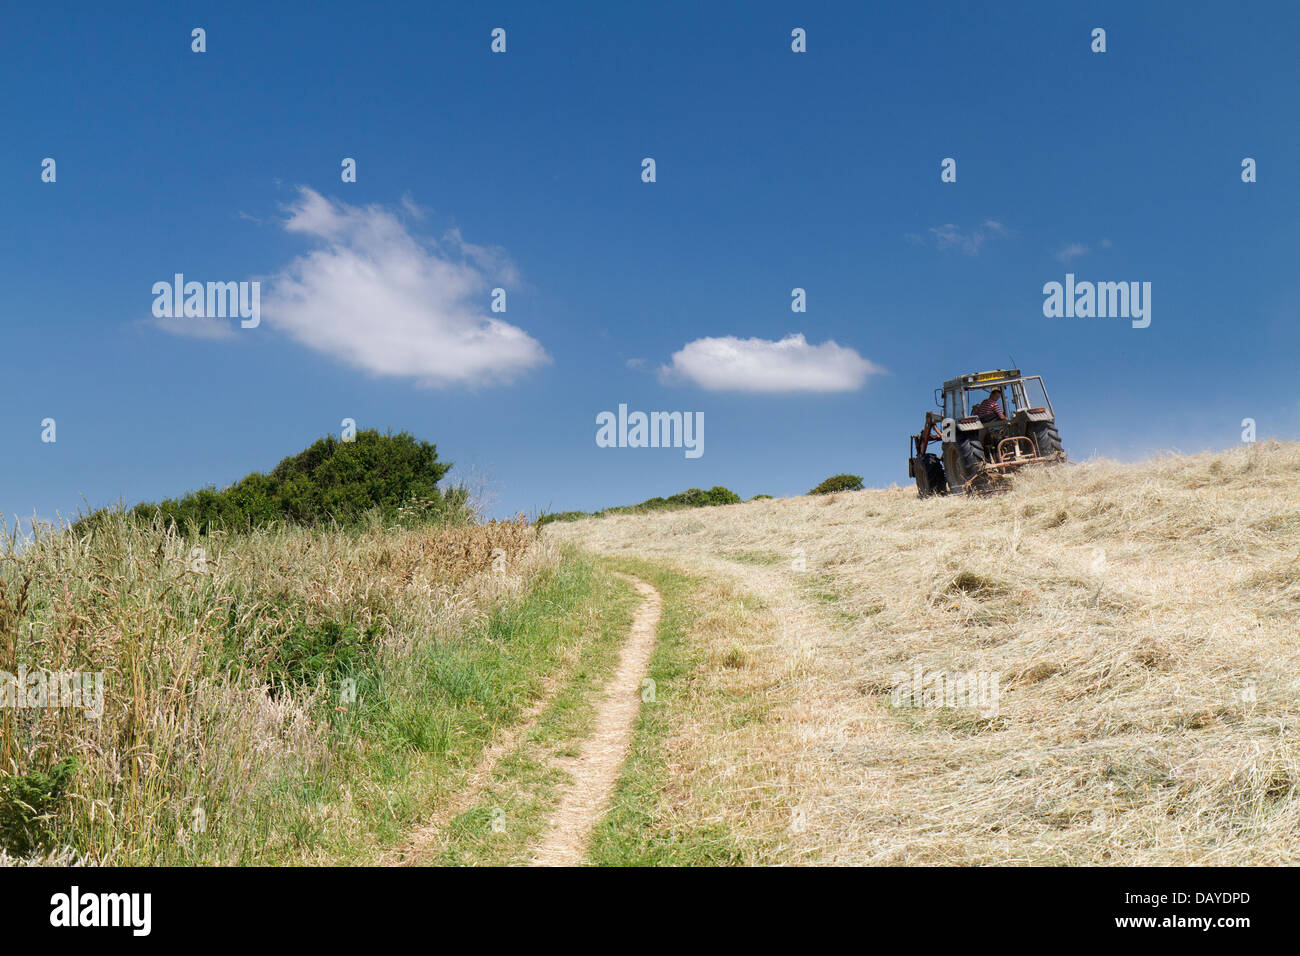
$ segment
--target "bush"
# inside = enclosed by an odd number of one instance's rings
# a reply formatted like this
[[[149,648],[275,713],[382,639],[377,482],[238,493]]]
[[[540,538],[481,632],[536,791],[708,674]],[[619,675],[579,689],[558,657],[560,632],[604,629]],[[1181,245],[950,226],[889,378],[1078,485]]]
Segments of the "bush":
[[[808,494],[812,495],[825,494],[843,491],[855,491],[863,489],[862,476],[848,474],[840,474],[828,478],[811,490]]]
[[[58,762],[48,771],[35,770],[23,775],[0,777],[0,849],[17,856],[23,856],[48,847],[51,839],[50,816],[59,809],[76,768],[75,759],[70,756]]]
[[[722,486],[715,486],[705,492],[700,489],[691,489],[671,496],[666,500],[671,504],[695,507],[722,505],[738,503],[742,500],[739,495]]]
[[[344,442],[329,435],[302,452],[281,461],[269,474],[252,473],[224,490],[206,487],[183,497],[134,506],[130,513],[148,519],[158,514],[166,524],[174,523],[183,530],[191,526],[202,534],[215,529],[240,530],[263,527],[277,521],[297,525],[311,525],[333,521],[345,526],[360,524],[367,515],[376,514],[385,522],[414,523],[468,513],[467,493],[456,487],[443,494],[436,486],[452,466],[437,460],[436,446],[403,432],[394,435],[367,430],[356,433],[354,441]],[[78,521],[73,530],[80,535],[98,526],[103,510]]]
[[[568,512],[548,513],[544,512],[540,514],[537,519],[536,524],[540,527],[553,522],[560,521],[569,522],[579,520],[590,516],[588,513],[580,511],[566,511]]]
[[[654,497],[635,505],[610,507],[594,513],[572,511],[540,515],[537,520],[538,527],[556,521],[572,521],[587,517],[615,514],[636,514],[664,510],[675,510],[688,507],[701,507],[739,503],[743,500],[738,494],[722,486],[715,486],[705,491],[696,487],[667,497]]]
[[[260,652],[262,659],[255,668],[260,679],[267,681],[271,698],[278,698],[286,691],[311,690],[323,676],[331,684],[344,677],[354,677],[373,669],[375,647],[383,629],[380,624],[370,624],[363,632],[357,624],[326,620],[314,626],[299,622],[286,634],[278,635],[266,651]],[[227,667],[232,668],[239,666],[233,634],[228,634],[226,651]]]

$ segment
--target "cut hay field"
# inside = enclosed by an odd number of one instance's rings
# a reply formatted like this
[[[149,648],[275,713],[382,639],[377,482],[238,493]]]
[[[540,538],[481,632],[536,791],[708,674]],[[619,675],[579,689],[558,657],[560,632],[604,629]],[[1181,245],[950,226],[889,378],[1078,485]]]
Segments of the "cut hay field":
[[[643,570],[657,568],[694,577],[714,604],[698,612],[726,620],[702,654],[665,737],[675,777],[645,826],[707,797],[714,823],[760,843],[748,860],[864,864],[1266,864],[1300,859],[1300,444],[1263,443],[1218,454],[1170,456],[1135,465],[1096,460],[1018,476],[1013,491],[995,497],[919,499],[910,487],[555,523],[544,534]],[[727,695],[750,702],[743,715],[728,709]]]

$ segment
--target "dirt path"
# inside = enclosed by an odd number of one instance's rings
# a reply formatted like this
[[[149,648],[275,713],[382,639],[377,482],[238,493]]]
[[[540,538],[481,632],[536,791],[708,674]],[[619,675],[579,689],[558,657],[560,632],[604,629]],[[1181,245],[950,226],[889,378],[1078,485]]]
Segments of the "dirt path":
[[[543,841],[534,854],[533,865],[572,865],[581,862],[592,830],[608,803],[628,748],[640,701],[641,687],[653,649],[661,608],[661,597],[652,586],[628,575],[616,574],[633,585],[644,599],[634,618],[629,635],[620,653],[618,667],[597,710],[595,734],[584,744],[579,757],[557,760],[557,765],[569,774],[573,781],[561,791],[560,804]],[[484,752],[478,764],[458,788],[455,796],[409,836],[407,842],[383,855],[382,866],[416,866],[429,861],[442,849],[447,825],[473,807],[482,791],[492,780],[497,763],[520,746],[553,701],[555,686],[525,710],[508,730]]]
[[[629,748],[641,701],[642,686],[653,650],[661,611],[661,597],[656,589],[640,579],[620,574],[621,578],[630,582],[644,599],[635,616],[629,636],[621,651],[617,668],[597,709],[594,734],[582,745],[579,756],[558,760],[556,764],[570,776],[571,782],[561,790],[559,805],[552,818],[547,832],[533,854],[532,866],[573,866],[583,861],[593,830],[610,802],[619,773]]]
[[[764,698],[771,708],[767,722],[772,731],[758,737],[735,739],[731,752],[715,742],[699,743],[695,759],[714,766],[741,761],[761,776],[768,791],[767,804],[791,809],[781,822],[792,860],[860,865],[897,846],[885,826],[870,826],[863,807],[878,808],[884,816],[896,802],[901,776],[894,770],[867,777],[863,762],[874,758],[874,751],[893,744],[887,710],[862,690],[864,669],[859,658],[872,639],[870,618],[855,622],[827,620],[826,610],[806,593],[806,572],[795,571],[791,562],[751,563],[722,555],[771,546],[763,539],[726,542],[724,529],[702,534],[692,528],[700,516],[689,512],[657,517],[657,524],[623,517],[573,524],[572,538],[600,555],[660,561],[676,569],[722,581],[761,600],[766,610],[762,627],[741,641],[754,652],[751,665],[772,683]],[[797,546],[815,555],[816,541],[794,537],[777,545],[786,556]],[[800,523],[781,532],[807,535]],[[738,523],[729,533],[747,535],[746,526]]]

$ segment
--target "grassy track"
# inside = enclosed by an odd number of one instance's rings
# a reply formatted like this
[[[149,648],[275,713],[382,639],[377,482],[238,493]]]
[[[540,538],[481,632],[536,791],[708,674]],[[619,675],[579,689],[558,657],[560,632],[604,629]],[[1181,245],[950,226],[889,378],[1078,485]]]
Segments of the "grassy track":
[[[750,666],[763,656],[761,629],[770,622],[759,602],[711,581],[677,573],[661,565],[631,560],[600,561],[602,568],[632,574],[656,586],[663,600],[663,611],[650,667],[653,694],[644,695],[631,746],[609,809],[596,828],[587,861],[592,864],[619,866],[758,863],[782,860],[790,811],[761,764],[745,766],[744,741],[764,732],[765,698],[772,670]],[[445,865],[524,864],[554,811],[562,775],[555,769],[555,757],[573,755],[590,733],[595,703],[612,669],[636,598],[626,591],[605,619],[611,626],[584,647],[581,663],[571,682],[560,691],[525,742],[499,763],[491,781],[470,809],[453,820],[440,851],[430,862]],[[718,763],[716,748],[740,744],[740,759],[734,766]]]
[[[337,844],[328,849],[331,862],[371,862],[376,850],[388,847],[457,791],[458,785],[496,734],[513,723],[527,702],[539,698],[556,680],[568,685],[553,698],[542,724],[556,734],[580,732],[587,699],[581,691],[600,676],[619,634],[626,628],[630,602],[620,584],[587,560],[568,554],[562,564],[521,600],[496,611],[484,632],[468,636],[457,652],[433,651],[423,666],[420,722],[433,730],[434,747],[408,749],[406,759],[394,760],[389,747],[375,748],[361,774],[371,788],[382,789],[401,810],[371,805],[372,838],[353,845]],[[477,829],[469,814],[453,821],[452,830],[467,836]],[[530,819],[510,804],[496,822]],[[492,862],[501,842],[486,838],[483,845],[491,850],[480,862]],[[494,802],[480,835],[494,835]],[[512,773],[523,773],[527,762],[507,758]],[[452,849],[439,862],[458,862]]]
[[[632,745],[609,811],[597,829],[589,856],[591,864],[620,866],[749,864],[779,860],[785,837],[780,821],[766,809],[750,812],[776,798],[776,791],[764,784],[760,767],[747,762],[743,737],[760,724],[767,708],[762,700],[769,684],[750,664],[759,649],[765,617],[759,600],[734,593],[700,577],[683,575],[661,564],[623,559],[610,563],[655,585],[663,599],[663,612],[649,674],[654,683],[654,699],[643,702]],[[725,771],[712,758],[712,746],[730,740],[739,744]]]
[[[529,846],[538,840],[555,805],[557,789],[563,778],[551,761],[554,756],[573,754],[575,746],[591,732],[597,696],[609,678],[638,600],[628,587],[603,568],[589,568],[591,587],[583,606],[570,613],[587,627],[580,642],[572,646],[576,659],[550,703],[519,747],[500,762],[489,785],[480,793],[473,806],[451,821],[441,847],[427,862],[438,865],[524,864]]]

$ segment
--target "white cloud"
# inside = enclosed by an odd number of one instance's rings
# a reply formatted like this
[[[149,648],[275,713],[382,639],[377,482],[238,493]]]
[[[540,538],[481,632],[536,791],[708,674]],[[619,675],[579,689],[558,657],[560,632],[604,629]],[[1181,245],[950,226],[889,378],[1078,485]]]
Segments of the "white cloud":
[[[689,342],[672,356],[671,364],[660,368],[660,378],[666,382],[683,380],[709,390],[759,392],[833,392],[852,391],[861,387],[870,375],[884,371],[852,349],[828,341],[820,345],[809,345],[802,334],[791,334],[778,341],[755,338],[743,339],[734,336],[702,338]]]
[[[928,237],[910,233],[905,237],[913,243],[932,246],[941,250],[956,249],[967,255],[974,256],[978,254],[983,244],[990,239],[1011,237],[1013,233],[998,221],[987,218],[979,227],[966,231],[952,223],[930,228]]]
[[[1090,251],[1088,247],[1080,243],[1071,243],[1062,248],[1055,256],[1061,263],[1068,263],[1086,254]]]
[[[318,248],[296,259],[266,282],[262,302],[263,322],[310,347],[375,374],[409,378],[426,387],[504,383],[550,359],[540,344],[523,330],[490,315],[490,288],[519,283],[515,269],[501,250],[467,243],[456,229],[446,233],[441,241],[420,241],[411,235],[402,218],[378,205],[355,207],[328,199],[304,186],[282,225],[287,230],[316,240]],[[413,216],[418,208],[405,196],[401,205]]]

